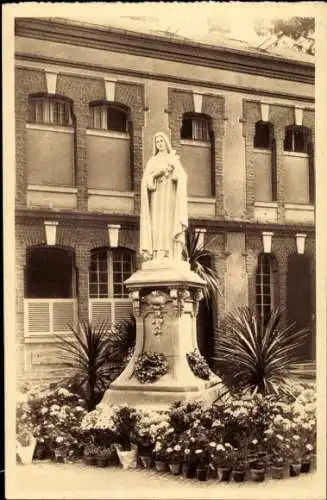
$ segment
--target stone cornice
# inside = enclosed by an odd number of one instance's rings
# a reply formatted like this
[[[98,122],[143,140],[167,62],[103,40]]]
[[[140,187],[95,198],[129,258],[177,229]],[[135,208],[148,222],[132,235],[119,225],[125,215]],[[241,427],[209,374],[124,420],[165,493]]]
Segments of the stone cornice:
[[[139,217],[134,215],[126,215],[95,213],[83,213],[46,210],[16,209],[16,224],[43,223],[44,220],[61,221],[64,223],[75,224],[79,223],[83,226],[88,227],[106,227],[106,224],[121,224],[122,228],[139,230]],[[293,224],[289,223],[281,224],[252,222],[248,221],[207,219],[194,219],[190,218],[190,226],[195,227],[205,227],[208,233],[223,232],[244,232],[248,233],[252,232],[273,231],[275,236],[282,235],[286,235],[301,232],[307,233],[311,236],[315,234],[315,226],[306,224]]]
[[[73,68],[88,71],[93,71],[101,74],[111,72],[118,75],[144,79],[148,79],[164,81],[182,85],[190,85],[203,87],[207,89],[213,89],[217,90],[242,93],[254,96],[284,99],[299,101],[310,103],[315,103],[315,98],[308,96],[301,96],[293,94],[278,92],[250,87],[230,85],[219,82],[201,80],[186,78],[179,76],[173,76],[169,74],[159,74],[131,69],[121,69],[113,67],[96,65],[85,63],[78,63],[61,58],[46,57],[20,53],[16,53],[16,67],[33,70],[33,63],[38,65],[34,68],[39,70],[39,65],[43,64],[47,66],[56,65],[66,68],[69,75],[69,68]],[[23,63],[28,63],[28,69]],[[23,62],[21,65],[19,61]]]
[[[167,60],[201,66],[210,67],[292,81],[314,84],[315,64],[292,60],[269,54],[263,54],[253,51],[244,51],[230,48],[216,47],[188,41],[173,40],[166,38],[127,31],[119,29],[70,23],[55,19],[39,18],[18,18],[15,24],[15,32],[16,36],[32,38],[92,48]]]

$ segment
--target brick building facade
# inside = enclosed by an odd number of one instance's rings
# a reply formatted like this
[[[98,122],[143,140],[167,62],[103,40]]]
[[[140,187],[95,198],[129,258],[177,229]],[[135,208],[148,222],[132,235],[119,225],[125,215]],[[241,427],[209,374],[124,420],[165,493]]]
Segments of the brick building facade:
[[[53,332],[68,335],[67,324],[80,319],[108,317],[116,321],[130,313],[130,302],[121,284],[138,265],[140,186],[143,166],[151,154],[153,134],[159,130],[168,134],[188,174],[189,212],[190,226],[204,230],[204,240],[211,243],[215,265],[223,285],[223,293],[217,297],[217,323],[230,309],[247,304],[266,315],[277,305],[283,310],[284,318],[310,330],[311,334],[301,354],[304,360],[315,360],[315,328],[314,121],[314,64],[267,54],[208,46],[59,20],[21,18],[16,20],[16,279],[16,328],[19,377],[52,379],[62,372]],[[219,340],[214,327],[211,338],[199,340],[207,356],[213,354]]]

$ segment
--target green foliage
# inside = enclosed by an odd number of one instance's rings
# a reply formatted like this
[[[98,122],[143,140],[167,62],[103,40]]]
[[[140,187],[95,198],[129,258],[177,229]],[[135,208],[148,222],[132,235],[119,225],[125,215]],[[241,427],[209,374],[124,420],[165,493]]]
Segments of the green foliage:
[[[262,324],[258,317],[246,306],[226,315],[219,331],[218,356],[215,358],[222,370],[221,374],[225,379],[230,377],[236,389],[254,393],[258,392],[264,394],[292,394],[292,386],[291,379],[296,377],[291,370],[292,365],[296,360],[296,349],[302,345],[306,330],[294,330],[294,325],[281,327],[281,316],[278,310],[273,311],[266,326]]]
[[[62,358],[64,363],[73,370],[73,374],[67,377],[67,381],[78,389],[79,393],[83,395],[87,402],[87,407],[90,412],[99,401],[99,397],[107,387],[110,379],[111,369],[108,363],[109,341],[109,326],[105,322],[98,325],[93,325],[88,322],[80,322],[77,328],[71,328],[72,338],[67,338],[60,336],[56,336],[60,342],[59,346],[62,352]]]
[[[183,253],[184,259],[190,263],[191,270],[197,274],[205,281],[206,285],[204,289],[204,295],[207,305],[216,297],[218,293],[222,295],[222,289],[219,277],[212,262],[213,254],[209,249],[207,244],[199,245],[199,239],[200,235],[189,228],[185,233],[186,239],[186,244]]]

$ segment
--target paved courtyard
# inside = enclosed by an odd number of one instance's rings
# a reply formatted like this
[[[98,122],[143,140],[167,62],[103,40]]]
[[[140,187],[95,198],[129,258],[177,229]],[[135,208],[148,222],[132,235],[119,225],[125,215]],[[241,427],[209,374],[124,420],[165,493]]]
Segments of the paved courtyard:
[[[223,499],[254,499],[277,500],[288,499],[319,500],[325,498],[325,488],[320,475],[316,472],[302,475],[296,478],[287,478],[281,481],[269,479],[262,483],[255,483],[248,481],[242,484],[234,483],[220,483],[216,480],[201,482],[165,473],[159,473],[152,469],[123,470],[119,467],[100,468],[87,466],[82,462],[71,464],[57,464],[47,462],[36,462],[30,465],[16,465],[11,475],[11,487],[6,494],[7,499],[68,499],[72,498],[85,499],[144,499],[148,498],[169,499],[204,499],[208,498]],[[6,478],[7,488],[10,483]],[[12,488],[16,488],[13,495]]]

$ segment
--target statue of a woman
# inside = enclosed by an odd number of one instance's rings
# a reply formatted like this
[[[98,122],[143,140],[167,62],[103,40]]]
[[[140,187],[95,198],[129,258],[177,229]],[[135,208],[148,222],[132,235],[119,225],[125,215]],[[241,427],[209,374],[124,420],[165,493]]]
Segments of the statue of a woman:
[[[181,260],[183,247],[185,243],[185,230],[188,226],[187,205],[187,176],[180,162],[179,158],[171,147],[169,140],[164,133],[159,132],[154,135],[153,142],[153,155],[148,162],[145,168],[141,185],[141,208],[140,231],[140,251],[145,260],[156,259],[167,259]]]

